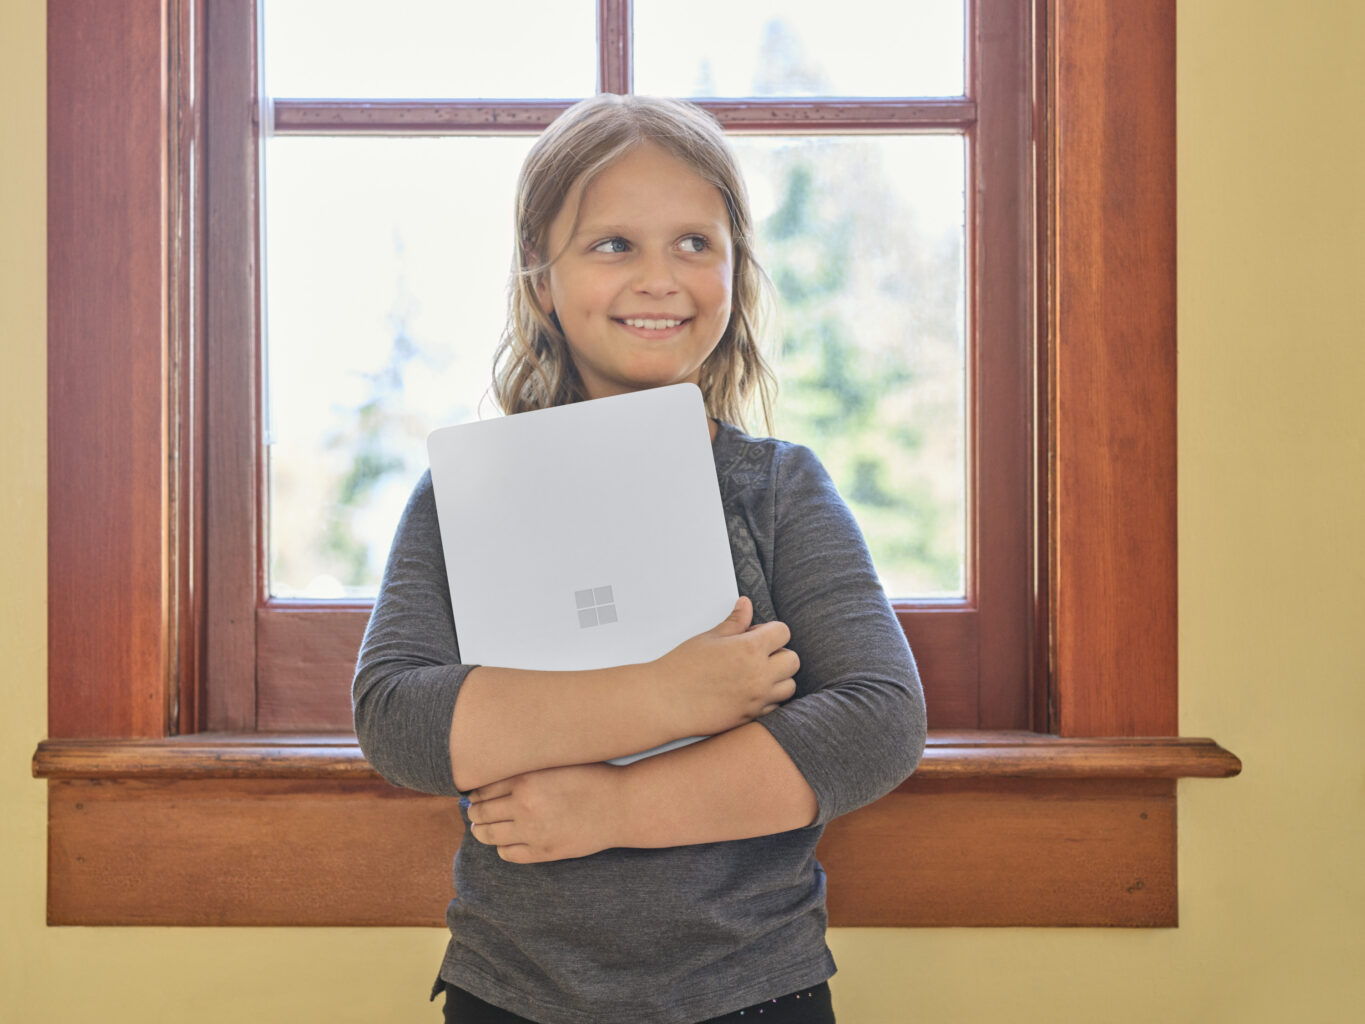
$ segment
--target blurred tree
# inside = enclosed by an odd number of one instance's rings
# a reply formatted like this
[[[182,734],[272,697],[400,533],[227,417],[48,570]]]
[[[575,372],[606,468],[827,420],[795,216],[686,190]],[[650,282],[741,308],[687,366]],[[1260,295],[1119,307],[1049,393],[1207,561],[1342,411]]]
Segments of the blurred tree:
[[[400,269],[388,322],[390,334],[378,367],[355,371],[362,385],[357,403],[335,403],[331,424],[313,458],[272,461],[272,514],[291,514],[295,519],[286,529],[292,542],[273,546],[272,589],[276,594],[310,594],[316,596],[349,596],[376,593],[394,522],[385,521],[377,533],[374,521],[375,506],[387,489],[409,488],[423,467],[413,463],[424,454],[423,439],[432,426],[423,416],[413,413],[404,397],[415,375],[442,369],[440,354],[413,336],[411,325],[417,304]],[[399,237],[394,242],[401,261],[404,245]]]
[[[402,434],[402,394],[405,368],[420,354],[408,330],[407,316],[393,317],[394,334],[387,361],[378,370],[363,374],[369,385],[369,395],[355,411],[338,419],[338,426],[325,440],[325,451],[340,454],[350,465],[335,483],[320,542],[320,553],[346,587],[359,587],[371,582],[374,538],[357,529],[357,514],[368,506],[375,492],[390,478],[406,469],[406,459],[398,442]]]

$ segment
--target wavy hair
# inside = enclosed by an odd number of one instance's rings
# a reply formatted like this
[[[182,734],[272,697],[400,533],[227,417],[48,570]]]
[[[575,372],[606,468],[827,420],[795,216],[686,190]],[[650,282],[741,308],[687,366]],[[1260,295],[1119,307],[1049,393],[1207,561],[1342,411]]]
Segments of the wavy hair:
[[[585,188],[609,165],[642,143],[654,143],[678,158],[721,192],[728,213],[734,250],[731,317],[720,340],[700,368],[699,384],[709,416],[744,426],[746,408],[757,398],[765,427],[769,431],[776,381],[759,348],[761,322],[772,288],[751,250],[753,227],[746,189],[738,165],[717,122],[699,107],[677,100],[632,95],[600,94],[573,105],[551,124],[529,151],[519,175],[516,198],[516,242],[506,325],[494,356],[493,395],[504,413],[511,414],[580,401],[587,397],[556,317],[543,312],[535,290],[556,257],[547,253],[549,227],[575,188]]]

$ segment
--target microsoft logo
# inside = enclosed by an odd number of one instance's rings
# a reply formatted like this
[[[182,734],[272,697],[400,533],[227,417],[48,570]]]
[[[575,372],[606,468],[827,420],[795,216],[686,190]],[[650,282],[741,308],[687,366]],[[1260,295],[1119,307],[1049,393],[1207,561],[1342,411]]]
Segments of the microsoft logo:
[[[580,628],[585,628],[617,622],[617,614],[611,585],[575,591],[575,598]]]

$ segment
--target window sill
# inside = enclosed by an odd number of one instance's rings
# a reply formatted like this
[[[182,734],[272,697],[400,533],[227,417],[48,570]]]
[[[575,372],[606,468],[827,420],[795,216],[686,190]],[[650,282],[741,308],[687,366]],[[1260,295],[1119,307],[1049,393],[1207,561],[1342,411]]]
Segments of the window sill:
[[[365,760],[354,737],[348,734],[198,734],[164,739],[63,739],[42,741],[33,760],[34,776],[51,780],[152,779],[311,779],[380,780],[380,776]],[[924,782],[1026,778],[1054,780],[1220,778],[1235,776],[1242,768],[1237,757],[1206,738],[1068,738],[1024,732],[966,732],[930,733],[924,757],[908,786]]]
[[[376,776],[350,735],[257,735],[195,735],[161,740],[49,740],[39,745],[33,773],[49,782],[48,923],[64,925],[177,925],[440,926],[450,893],[450,862],[463,830],[456,801],[399,790]],[[830,921],[837,926],[1085,925],[1167,927],[1176,925],[1175,779],[1236,775],[1241,762],[1208,739],[1070,739],[1024,733],[934,733],[916,775],[886,797],[830,824],[818,850],[829,877]]]

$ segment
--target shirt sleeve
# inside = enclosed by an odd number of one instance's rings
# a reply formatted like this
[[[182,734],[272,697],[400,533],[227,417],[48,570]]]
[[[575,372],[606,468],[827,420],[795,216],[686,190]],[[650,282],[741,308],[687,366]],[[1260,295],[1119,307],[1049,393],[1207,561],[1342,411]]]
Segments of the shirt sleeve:
[[[911,774],[922,755],[926,734],[925,706],[919,675],[907,641],[885,595],[858,526],[817,457],[805,447],[785,446],[775,464],[770,587],[777,617],[788,625],[793,636],[789,646],[800,657],[796,697],[759,720],[785,749],[818,798],[817,826],[881,797]]]
[[[431,481],[428,472],[418,482],[401,517],[377,598],[361,645],[352,691],[354,724],[361,749],[374,768],[385,778],[397,785],[439,795],[459,795],[453,781],[449,749],[450,726],[459,689],[473,666],[461,664]]]

